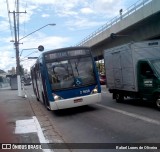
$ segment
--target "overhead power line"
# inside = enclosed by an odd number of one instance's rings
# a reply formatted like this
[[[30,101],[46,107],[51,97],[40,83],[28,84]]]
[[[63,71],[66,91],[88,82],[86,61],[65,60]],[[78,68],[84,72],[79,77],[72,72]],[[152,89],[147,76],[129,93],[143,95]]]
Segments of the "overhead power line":
[[[17,14],[17,35],[19,41],[19,13],[18,13]],[[20,12],[19,11],[19,0],[17,0],[17,10],[16,8],[17,12]]]

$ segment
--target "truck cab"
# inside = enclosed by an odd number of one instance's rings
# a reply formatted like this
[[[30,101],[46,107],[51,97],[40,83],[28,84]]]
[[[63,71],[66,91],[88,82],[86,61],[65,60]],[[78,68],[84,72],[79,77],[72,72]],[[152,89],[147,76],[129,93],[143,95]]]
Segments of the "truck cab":
[[[155,100],[156,104],[157,107],[160,108],[160,58],[158,59],[153,59],[139,60],[137,66],[137,74],[138,88],[140,95],[141,98],[146,98],[150,100]]]

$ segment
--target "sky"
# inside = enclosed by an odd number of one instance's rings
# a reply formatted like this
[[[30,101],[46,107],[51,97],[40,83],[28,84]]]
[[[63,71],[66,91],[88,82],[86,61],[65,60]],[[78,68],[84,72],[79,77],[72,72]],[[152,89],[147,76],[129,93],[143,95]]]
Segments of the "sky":
[[[59,48],[74,46],[81,42],[83,39],[108,22],[115,17],[119,15],[119,10],[121,9],[125,10],[137,2],[137,0],[19,0],[19,16],[19,38],[22,39],[19,44],[20,60],[20,64],[24,66],[22,67],[29,70],[36,60],[32,59],[28,59],[28,57],[37,57],[42,53],[35,49],[31,48],[38,48],[39,45],[43,45],[46,51]],[[15,37],[14,36],[14,32],[13,11],[17,11],[15,9],[16,0],[0,0],[0,33],[1,37],[0,44],[0,69],[1,69],[7,72],[9,70],[13,67],[16,67],[16,56],[14,44]],[[36,32],[26,37],[25,36],[35,31]],[[51,26],[47,24],[56,24],[55,26]],[[40,30],[36,31],[38,29],[42,27],[45,27]],[[8,13],[9,10],[12,13]]]

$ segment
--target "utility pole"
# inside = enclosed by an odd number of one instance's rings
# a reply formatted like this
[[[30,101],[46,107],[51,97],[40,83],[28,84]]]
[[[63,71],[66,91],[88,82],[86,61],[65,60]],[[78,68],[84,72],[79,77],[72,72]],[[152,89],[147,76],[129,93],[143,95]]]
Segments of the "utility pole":
[[[15,41],[14,46],[15,44],[16,56],[16,67],[17,65],[16,69],[17,79],[18,92],[18,96],[22,96],[21,85],[20,70],[20,66],[19,51],[19,14],[18,16],[18,20],[16,23],[16,14],[19,13],[17,14],[22,13],[27,13],[25,12],[18,12],[12,11],[14,12],[10,12],[8,13],[13,13],[14,28]],[[18,7],[18,3],[17,1],[17,5]]]
[[[17,12],[13,11],[14,27],[15,41],[14,46],[15,44],[16,54],[16,61],[17,65],[16,72],[17,75],[20,75],[19,70],[20,65],[19,54],[19,43],[17,39],[17,31],[16,20],[15,13]]]
[[[13,13],[14,27],[15,43],[14,42],[16,53],[16,63],[17,67],[16,70],[17,78],[18,92],[18,96],[22,96],[21,84],[20,71],[20,65],[19,50],[19,44],[20,44],[19,42],[23,39],[36,32],[49,25],[53,26],[57,24],[48,24],[34,31],[20,39],[19,38],[19,14],[22,13],[26,13],[26,11],[24,12],[19,12],[19,0],[16,0],[17,4],[17,9],[15,13],[15,11],[11,12],[9,10],[9,13]],[[44,49],[44,47],[43,46],[39,46],[38,50],[43,51]],[[16,15],[17,13],[17,17]]]

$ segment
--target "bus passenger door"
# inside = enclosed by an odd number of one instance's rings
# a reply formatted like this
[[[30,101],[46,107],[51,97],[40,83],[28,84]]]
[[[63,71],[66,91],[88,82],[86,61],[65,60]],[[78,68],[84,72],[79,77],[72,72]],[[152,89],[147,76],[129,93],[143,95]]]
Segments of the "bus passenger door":
[[[38,76],[37,75],[38,73],[36,67],[34,72],[35,74],[35,83],[36,87],[35,88],[36,94],[38,101],[40,98],[38,88],[38,83],[37,82]]]

